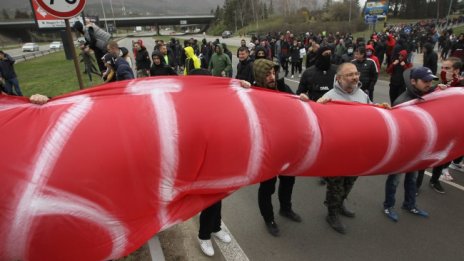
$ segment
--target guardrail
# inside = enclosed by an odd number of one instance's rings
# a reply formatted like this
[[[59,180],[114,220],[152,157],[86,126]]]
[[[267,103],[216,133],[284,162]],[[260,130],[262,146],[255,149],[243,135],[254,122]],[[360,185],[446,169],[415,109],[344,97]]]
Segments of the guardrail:
[[[51,49],[42,51],[38,51],[29,53],[24,53],[20,55],[12,56],[13,60],[14,58],[16,62],[20,62],[33,59],[37,57],[39,57],[52,53],[62,50],[64,48],[59,48],[55,49]]]

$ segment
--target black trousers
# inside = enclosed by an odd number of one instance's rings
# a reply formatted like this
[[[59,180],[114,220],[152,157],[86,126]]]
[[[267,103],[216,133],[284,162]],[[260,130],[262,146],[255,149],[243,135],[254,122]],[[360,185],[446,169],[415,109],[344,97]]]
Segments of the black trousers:
[[[265,222],[269,222],[274,220],[274,216],[272,202],[272,194],[274,194],[277,177],[261,182],[259,187],[258,194],[258,202],[261,214],[263,217]],[[280,181],[279,186],[278,192],[278,196],[280,204],[280,209],[284,211],[288,211],[292,209],[291,199],[293,188],[295,181],[295,177],[291,176],[279,176]]]
[[[218,201],[218,202],[203,210],[200,215],[200,224],[199,233],[198,237],[202,240],[207,240],[211,239],[211,233],[220,231],[221,229],[221,215],[222,201]]]

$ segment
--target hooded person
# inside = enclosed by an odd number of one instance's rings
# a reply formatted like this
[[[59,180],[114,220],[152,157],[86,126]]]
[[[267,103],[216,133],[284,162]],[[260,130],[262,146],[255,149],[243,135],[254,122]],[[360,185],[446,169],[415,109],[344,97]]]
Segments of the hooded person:
[[[185,56],[186,56],[185,63],[184,75],[189,75],[190,71],[194,69],[200,69],[201,67],[201,62],[199,58],[195,55],[193,47],[189,46],[188,46],[184,48]]]
[[[438,57],[437,53],[433,50],[433,44],[428,42],[424,44],[423,64],[423,67],[426,67],[431,69],[433,74],[436,74],[437,72]]]
[[[258,45],[255,48],[254,58],[255,60],[262,59],[267,59],[266,55],[266,51],[265,50],[262,46]]]
[[[412,67],[413,65],[407,61],[408,54],[406,50],[400,50],[398,59],[396,59],[388,66],[387,71],[391,76],[390,79],[390,91],[389,89],[390,102],[393,103],[400,94],[406,90],[406,85],[403,76],[404,71]]]
[[[165,61],[163,54],[159,51],[154,51],[152,55],[153,64],[152,65],[150,69],[150,76],[154,76],[173,75],[177,75],[173,68],[166,64]]]
[[[232,69],[232,64],[230,59],[228,55],[224,53],[220,44],[219,44],[215,46],[215,52],[212,56],[209,63],[208,68],[212,73],[213,76],[217,76],[222,77],[229,76]]]
[[[327,46],[323,46],[318,49],[316,53],[315,65],[305,70],[301,78],[296,94],[299,95],[303,94],[307,96],[311,101],[316,101],[320,98],[327,92],[333,88],[334,81],[336,73],[337,67],[336,65],[331,64],[331,49]]]
[[[381,65],[378,58],[375,54],[375,47],[374,49],[373,45],[366,45],[366,57],[371,59],[376,63],[378,71],[380,71],[381,67]]]
[[[261,181],[258,192],[258,202],[259,208],[267,229],[270,234],[277,237],[280,233],[279,229],[274,219],[274,215],[272,203],[272,194],[274,194],[277,177],[274,177],[270,179],[262,182]],[[272,61],[265,59],[257,59],[253,65],[253,69],[255,80],[255,84],[256,86],[288,93],[292,93],[291,89],[287,86],[279,86],[275,74],[275,65]],[[280,183],[279,184],[279,193],[278,193],[280,205],[280,215],[289,219],[295,222],[301,222],[301,217],[296,213],[292,209],[291,197],[295,180],[295,177],[287,176],[279,176]]]

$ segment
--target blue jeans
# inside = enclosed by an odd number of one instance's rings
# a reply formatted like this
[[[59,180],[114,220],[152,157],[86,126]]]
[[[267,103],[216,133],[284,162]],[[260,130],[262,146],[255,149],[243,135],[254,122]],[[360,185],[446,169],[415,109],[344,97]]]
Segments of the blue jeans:
[[[416,207],[416,192],[417,190],[416,185],[417,175],[417,171],[413,172],[409,172],[404,174],[405,178],[404,179],[405,199],[404,197],[403,208],[410,209]],[[399,183],[401,174],[392,174],[387,177],[385,188],[385,195],[384,208],[392,208],[395,204],[395,196],[397,187]]]
[[[17,96],[23,96],[22,92],[21,92],[17,78],[12,78],[10,79],[5,79],[5,86],[4,86],[6,94],[14,95],[13,91],[13,87]]]

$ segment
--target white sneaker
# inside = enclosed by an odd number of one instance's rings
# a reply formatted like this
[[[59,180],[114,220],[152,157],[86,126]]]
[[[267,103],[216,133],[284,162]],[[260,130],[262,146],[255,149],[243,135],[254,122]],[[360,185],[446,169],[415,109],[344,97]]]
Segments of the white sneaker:
[[[291,78],[294,78],[294,75],[291,75]]]
[[[198,238],[198,241],[200,245],[200,247],[203,253],[208,256],[213,256],[214,254],[214,249],[211,240],[202,240]]]
[[[464,165],[463,167],[462,163],[456,164],[452,162],[449,166],[449,168],[460,171],[463,171],[464,169]]]
[[[211,233],[222,242],[225,243],[229,243],[233,240],[232,239],[228,233],[222,230],[219,231],[214,233]]]
[[[442,174],[440,177],[441,180],[450,181],[454,180],[453,179],[453,178],[450,174],[447,168],[445,169],[443,169]]]

